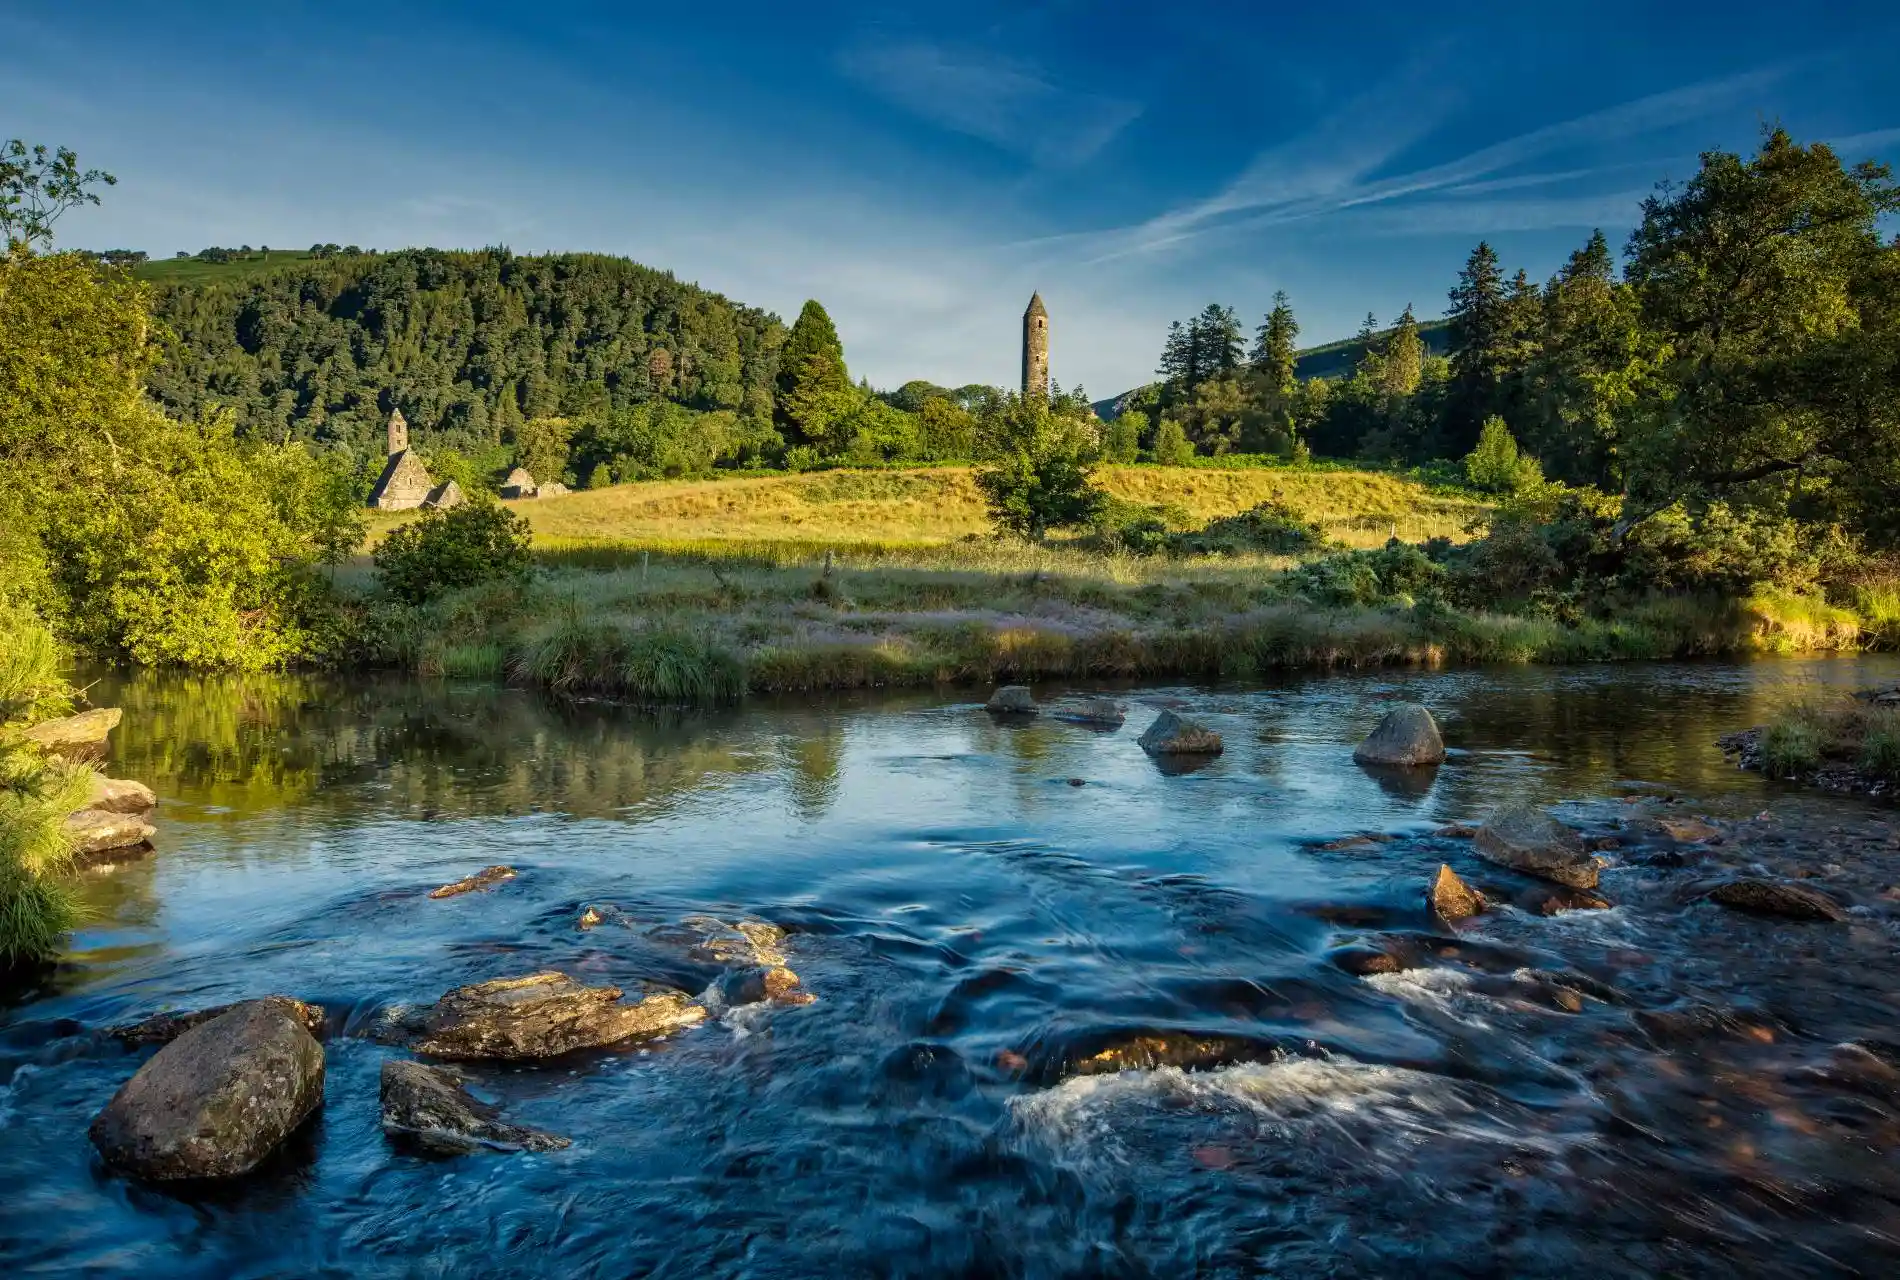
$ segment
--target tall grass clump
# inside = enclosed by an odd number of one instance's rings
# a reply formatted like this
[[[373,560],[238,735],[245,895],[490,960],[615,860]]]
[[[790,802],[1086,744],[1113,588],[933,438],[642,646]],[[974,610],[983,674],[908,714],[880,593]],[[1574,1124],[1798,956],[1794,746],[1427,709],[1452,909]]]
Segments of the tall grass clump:
[[[623,691],[643,702],[674,704],[711,704],[736,700],[746,692],[747,674],[743,663],[708,637],[682,630],[656,628],[637,631],[624,638],[619,674]]]
[[[1761,742],[1762,771],[1771,778],[1793,778],[1812,773],[1821,766],[1829,735],[1825,724],[1826,713],[1813,705],[1802,705],[1791,710],[1764,730]]]
[[[1900,710],[1877,709],[1865,713],[1859,762],[1862,771],[1875,777],[1900,784]]]
[[[50,633],[29,614],[9,612],[0,615],[0,968],[44,958],[56,953],[66,932],[78,921],[78,908],[65,877],[72,867],[72,842],[65,825],[68,818],[89,803],[92,771],[51,758],[19,735],[20,729],[70,707],[70,691],[59,673],[59,650]]]

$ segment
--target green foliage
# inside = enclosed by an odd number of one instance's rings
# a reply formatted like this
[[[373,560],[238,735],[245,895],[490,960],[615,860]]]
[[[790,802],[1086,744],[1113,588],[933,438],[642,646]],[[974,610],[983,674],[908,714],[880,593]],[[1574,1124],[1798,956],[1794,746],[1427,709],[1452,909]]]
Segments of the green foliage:
[[[997,461],[976,473],[975,482],[986,498],[997,529],[1037,541],[1053,529],[1087,525],[1099,511],[1105,495],[1091,483],[1095,449],[1092,427],[1067,403],[1058,404],[1061,414],[1039,401],[1009,396],[983,424],[981,431]]]
[[[514,466],[524,468],[540,483],[559,482],[567,472],[571,438],[575,430],[574,424],[562,417],[536,417],[527,419],[512,431],[512,439],[505,440],[513,449],[512,462]]]
[[[1816,715],[1809,713],[1798,714],[1770,725],[1763,732],[1761,743],[1762,769],[1770,778],[1797,778],[1811,773],[1821,765],[1823,757],[1824,733]]]
[[[72,850],[65,819],[89,803],[93,775],[88,768],[68,766],[19,739],[13,730],[70,709],[71,692],[59,673],[61,655],[51,633],[28,612],[0,601],[0,967],[51,956],[78,918],[74,900],[63,878],[70,866]]]
[[[1876,710],[1867,713],[1858,764],[1862,771],[1872,776],[1900,784],[1900,713],[1893,710]]]
[[[1119,415],[1105,428],[1103,452],[1105,461],[1125,464],[1135,462],[1139,457],[1142,438],[1148,430],[1149,422],[1147,415],[1139,410],[1130,410]]]
[[[1473,488],[1483,492],[1510,494],[1530,489],[1543,481],[1541,469],[1536,459],[1523,454],[1503,419],[1494,415],[1484,421],[1476,446],[1463,460],[1466,481]]]
[[[841,343],[830,317],[816,300],[807,300],[780,353],[776,378],[775,421],[789,440],[820,445],[833,437],[834,426],[857,406],[858,394],[850,382]]]
[[[1162,465],[1183,466],[1193,463],[1195,455],[1194,449],[1178,419],[1164,417],[1156,430],[1151,452],[1154,461]]]
[[[100,204],[98,193],[89,189],[95,185],[114,186],[116,177],[99,170],[80,171],[75,153],[65,147],[53,149],[43,145],[30,146],[18,138],[0,145],[0,250],[30,250],[34,245],[51,246],[54,222],[71,207]]]
[[[1436,601],[1441,594],[1447,571],[1417,546],[1394,540],[1378,550],[1341,552],[1307,564],[1290,572],[1290,583],[1299,594],[1315,603],[1333,607],[1410,606],[1423,600]]]
[[[446,511],[429,510],[418,520],[394,530],[375,550],[374,559],[382,589],[393,598],[415,605],[445,592],[497,581],[525,581],[531,569],[530,530],[526,519],[493,502],[471,501]]]
[[[1318,525],[1302,517],[1296,510],[1270,500],[1238,514],[1213,520],[1197,532],[1179,535],[1171,544],[1171,549],[1181,555],[1232,555],[1254,553],[1277,555],[1300,555],[1326,547],[1327,540]]]

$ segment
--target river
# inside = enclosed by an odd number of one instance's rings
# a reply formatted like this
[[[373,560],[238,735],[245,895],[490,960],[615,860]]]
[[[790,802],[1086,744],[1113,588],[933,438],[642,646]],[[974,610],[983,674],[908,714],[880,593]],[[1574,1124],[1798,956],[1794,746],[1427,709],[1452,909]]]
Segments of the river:
[[[1891,809],[1800,792],[1735,770],[1713,744],[1821,684],[1844,689],[1900,675],[1900,661],[1868,658],[1309,676],[1267,686],[1125,688],[1125,728],[992,721],[967,691],[754,701],[724,712],[653,713],[475,684],[310,677],[98,677],[90,698],[126,709],[108,768],[160,791],[156,853],[86,877],[90,918],[57,970],[0,1006],[0,1274],[277,1275],[1891,1275],[1900,1270],[1900,834]],[[710,977],[664,945],[667,927],[697,913],[776,922],[811,1005],[747,1007],[658,1042],[473,1076],[511,1120],[572,1137],[566,1151],[429,1158],[390,1145],[378,1125],[379,1064],[405,1050],[369,1034],[391,1013],[466,983],[554,968],[593,983],[705,987]],[[142,1060],[95,1033],[125,1019],[275,992],[321,1003],[329,1013],[327,1098],[320,1117],[255,1174],[220,1189],[155,1190],[105,1171],[85,1126]],[[1540,914],[1533,885],[1475,859],[1470,840],[1434,833],[1517,797],[1544,803],[1591,836],[1619,836],[1602,879],[1613,908]],[[1393,696],[1425,701],[1440,717],[1453,756],[1422,781],[1368,775],[1349,756]],[[1801,924],[1737,915],[1698,898],[1711,881],[1743,869],[1804,878],[1854,906],[1845,924]],[[1226,754],[1191,772],[1159,769],[1134,740],[1163,706],[1205,719],[1226,735]],[[1421,893],[1443,861],[1504,902],[1452,931],[1428,916]],[[1422,967],[1364,978],[1341,970],[1328,953],[1397,931],[1433,953]],[[496,862],[519,872],[500,887],[438,902],[427,891]],[[1655,818],[1711,818],[1720,841],[1677,845]]]

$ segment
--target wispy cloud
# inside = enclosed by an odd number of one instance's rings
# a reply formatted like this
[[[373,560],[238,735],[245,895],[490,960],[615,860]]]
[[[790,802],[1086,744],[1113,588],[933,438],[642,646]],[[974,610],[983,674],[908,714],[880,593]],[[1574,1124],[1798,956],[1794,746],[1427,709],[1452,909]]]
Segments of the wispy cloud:
[[[1033,64],[971,48],[918,41],[879,43],[863,41],[846,48],[838,57],[840,69],[853,80],[897,106],[943,128],[974,137],[1048,168],[1077,165],[1094,156],[1141,112],[1139,104],[1121,99],[1066,89],[1053,82]]]
[[[1587,176],[1598,170],[1571,168],[1554,173],[1495,176],[1539,161],[1670,129],[1745,104],[1785,73],[1782,69],[1763,69],[1654,94],[1511,137],[1442,163],[1382,177],[1376,175],[1443,121],[1443,103],[1419,104],[1402,82],[1360,98],[1303,137],[1261,153],[1220,193],[1098,237],[1100,259],[1147,253],[1215,232],[1257,228],[1311,219],[1367,206],[1430,198],[1442,201]],[[1498,207],[1505,220],[1529,206],[1519,200]],[[1403,114],[1393,113],[1395,100],[1407,104]],[[1545,202],[1549,214],[1565,202]],[[1443,208],[1429,220],[1444,221]]]
[[[1848,159],[1855,159],[1868,153],[1900,146],[1900,127],[1864,132],[1828,140],[1828,144],[1832,150]]]

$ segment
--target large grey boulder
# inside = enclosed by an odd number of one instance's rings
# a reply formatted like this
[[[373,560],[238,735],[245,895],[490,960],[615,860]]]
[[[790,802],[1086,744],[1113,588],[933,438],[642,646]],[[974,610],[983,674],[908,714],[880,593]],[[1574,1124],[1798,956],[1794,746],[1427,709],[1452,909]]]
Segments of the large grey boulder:
[[[95,774],[88,810],[99,812],[134,815],[143,815],[156,807],[157,799],[151,788],[137,781],[113,779]]]
[[[254,1001],[229,1003],[181,1013],[168,1012],[153,1015],[135,1023],[117,1025],[107,1029],[107,1034],[130,1046],[170,1043],[189,1031],[246,1004],[258,1004],[278,1010],[301,1024],[314,1037],[321,1037],[325,1028],[326,1014],[323,1007],[282,995],[273,995]]]
[[[1017,714],[1034,714],[1039,710],[1027,685],[1006,685],[996,688],[986,704],[986,710],[994,713]]]
[[[471,1096],[459,1078],[448,1070],[411,1061],[391,1060],[382,1064],[380,1085],[381,1121],[385,1133],[393,1138],[406,1139],[438,1154],[467,1154],[483,1148],[505,1151],[553,1151],[571,1146],[569,1138],[498,1120],[499,1110]]]
[[[116,850],[136,847],[148,843],[156,830],[139,816],[88,809],[72,815],[65,822],[65,829],[71,841],[75,857],[88,860]]]
[[[552,1058],[579,1049],[610,1045],[636,1037],[658,1035],[703,1021],[707,1011],[677,991],[653,994],[636,1004],[619,1004],[623,991],[617,987],[588,987],[559,972],[542,972],[522,977],[484,982],[452,990],[424,1014],[425,1033],[415,1046],[420,1053],[439,1058],[524,1060]]]
[[[1222,740],[1218,732],[1164,709],[1139,739],[1139,746],[1152,755],[1219,755],[1223,750]]]
[[[1476,852],[1487,860],[1517,871],[1578,889],[1595,889],[1599,880],[1599,864],[1585,849],[1578,834],[1535,807],[1511,803],[1494,812],[1479,829],[1474,840]]]
[[[1446,759],[1445,747],[1438,727],[1429,710],[1421,704],[1402,703],[1388,712],[1377,727],[1354,751],[1354,759],[1362,764],[1397,766],[1437,765]]]
[[[254,1168],[322,1104],[325,1072],[324,1051],[303,1024],[271,1000],[244,1003],[182,1034],[143,1064],[91,1123],[90,1137],[109,1165],[142,1178],[159,1181],[233,1177]]]
[[[122,711],[118,708],[97,708],[71,716],[43,722],[24,731],[24,738],[51,753],[73,761],[90,761],[104,755],[107,735],[122,719]]]
[[[1848,913],[1837,901],[1818,891],[1802,885],[1756,878],[1740,878],[1716,886],[1707,894],[1710,900],[1730,909],[1752,914],[1807,921],[1839,922],[1848,919]]]

